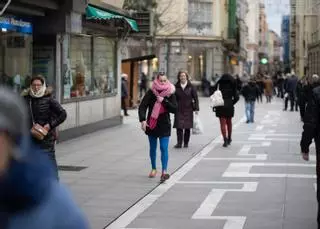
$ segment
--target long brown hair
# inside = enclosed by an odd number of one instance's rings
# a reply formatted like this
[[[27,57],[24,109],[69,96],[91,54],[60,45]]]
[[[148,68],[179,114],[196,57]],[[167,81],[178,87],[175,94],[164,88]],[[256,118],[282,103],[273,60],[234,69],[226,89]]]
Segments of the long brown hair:
[[[177,75],[177,82],[180,83],[180,76],[183,72],[186,76],[187,78],[187,81],[190,81],[190,78],[188,73],[186,72],[188,71],[179,71]]]

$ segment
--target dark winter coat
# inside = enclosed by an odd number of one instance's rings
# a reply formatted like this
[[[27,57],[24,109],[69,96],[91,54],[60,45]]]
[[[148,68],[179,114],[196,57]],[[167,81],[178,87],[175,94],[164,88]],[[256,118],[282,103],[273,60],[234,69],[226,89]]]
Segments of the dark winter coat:
[[[150,136],[159,137],[166,137],[171,135],[171,124],[170,113],[176,113],[177,109],[177,104],[176,97],[174,93],[174,89],[173,87],[172,95],[168,97],[165,97],[162,103],[164,106],[166,110],[167,111],[161,114],[160,114],[158,118],[156,127],[152,130],[148,127],[147,126],[146,134]],[[139,112],[139,120],[140,122],[145,121],[149,122],[153,108],[157,100],[157,98],[152,91],[153,90],[148,90],[141,103],[139,107],[138,114]],[[148,110],[148,115],[146,116],[147,112]]]
[[[294,77],[289,78],[286,85],[285,90],[285,91],[289,93],[294,93],[295,95],[298,82],[298,78],[296,76],[292,76]]]
[[[126,84],[128,84],[127,80],[126,80],[123,78],[122,77],[121,84],[121,97],[124,98],[128,97],[129,94],[128,89],[128,85]]]
[[[308,104],[305,114],[304,119],[304,123],[302,137],[300,144],[301,148],[301,151],[305,153],[309,153],[309,147],[312,142],[313,139],[315,139],[317,156],[318,155],[320,154],[320,87],[316,87],[312,92],[312,98]]]
[[[243,87],[241,92],[244,97],[246,102],[249,102],[256,101],[256,100],[258,97],[260,93],[258,86],[253,82],[249,82],[248,84]]]
[[[228,74],[224,74],[219,80],[215,87],[216,91],[219,84],[219,88],[222,93],[224,101],[224,106],[215,108],[216,116],[220,118],[232,118],[234,115],[234,105],[238,102],[239,98],[239,95],[237,89],[237,84],[235,80],[232,76]]]
[[[176,91],[175,93],[178,105],[178,107],[177,111],[175,115],[174,128],[185,129],[189,129],[193,128],[193,112],[195,111],[199,111],[199,102],[197,92],[195,88],[191,83],[189,80],[185,89],[182,88],[180,83],[178,82],[176,85]]]
[[[35,98],[30,95],[30,90],[25,90],[22,94],[26,102],[29,109],[30,119],[29,126],[30,124],[30,130],[33,124],[33,121],[38,124],[42,126],[49,124],[50,126],[50,130],[44,140],[40,141],[34,138],[32,141],[42,149],[48,152],[55,152],[56,131],[55,129],[66,120],[67,116],[66,112],[63,108],[52,96],[52,89],[48,88],[46,91],[44,96],[40,98]]]

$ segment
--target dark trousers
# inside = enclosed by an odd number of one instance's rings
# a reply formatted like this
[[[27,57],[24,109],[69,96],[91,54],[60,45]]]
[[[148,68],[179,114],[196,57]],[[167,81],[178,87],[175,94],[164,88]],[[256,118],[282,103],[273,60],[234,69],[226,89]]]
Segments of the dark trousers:
[[[184,143],[184,145],[188,145],[190,138],[190,133],[191,133],[190,129],[179,129],[178,127],[177,132],[177,144],[181,146],[183,141]]]
[[[124,111],[124,114],[127,115],[128,114],[127,109],[126,101],[126,97],[122,97],[121,100],[121,106]]]
[[[268,95],[266,95],[266,101],[267,103],[271,103],[272,96]]]
[[[302,121],[304,118],[305,113],[306,105],[305,103],[301,103],[300,105],[299,103],[300,114]]]
[[[257,102],[261,102],[262,104],[263,100],[263,97],[261,93],[258,94]]]
[[[290,99],[290,104],[291,110],[292,112],[295,108],[296,111],[298,111],[298,104],[295,98],[295,97],[294,93],[288,93],[289,95],[289,97],[285,98],[285,109],[286,111],[288,107],[288,103]]]

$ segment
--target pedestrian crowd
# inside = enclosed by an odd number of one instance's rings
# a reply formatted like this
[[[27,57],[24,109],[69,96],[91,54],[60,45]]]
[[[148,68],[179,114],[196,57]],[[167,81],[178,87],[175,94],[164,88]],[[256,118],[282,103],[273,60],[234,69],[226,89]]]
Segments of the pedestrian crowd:
[[[54,97],[53,89],[47,85],[44,76],[38,75],[30,79],[30,85],[19,95],[15,92],[6,88],[0,88],[0,222],[1,228],[8,229],[85,229],[89,228],[87,221],[73,200],[67,189],[59,182],[58,167],[55,154],[55,147],[58,136],[56,128],[66,120],[67,114],[65,110]],[[309,161],[309,146],[315,139],[317,159],[317,198],[320,205],[320,147],[320,78],[317,74],[299,79],[294,73],[286,74],[277,73],[274,77],[264,74],[260,74],[255,77],[242,77],[225,74],[220,76],[216,75],[210,82],[203,77],[202,86],[203,95],[211,99],[211,108],[220,123],[220,129],[223,140],[223,147],[229,147],[232,143],[232,120],[235,114],[235,107],[242,94],[245,104],[246,124],[255,123],[255,111],[256,103],[262,103],[264,94],[266,103],[272,103],[274,96],[283,99],[284,106],[283,110],[287,112],[290,101],[290,112],[300,111],[300,117],[304,124],[300,146],[303,159]],[[201,122],[199,115],[200,108],[197,89],[191,82],[191,78],[186,71],[180,71],[177,76],[175,85],[169,80],[165,73],[159,73],[154,79],[150,88],[147,85],[147,76],[143,74],[140,83],[140,102],[138,112],[141,129],[147,137],[149,145],[149,155],[151,167],[149,178],[157,178],[157,150],[159,141],[161,156],[161,164],[160,183],[170,180],[169,165],[169,145],[172,128],[176,129],[176,143],[173,148],[181,149],[190,147],[191,133],[197,134],[202,133]],[[121,86],[121,103],[125,116],[129,115],[126,106],[126,101],[128,97],[128,75],[122,73]],[[320,210],[318,210],[318,223],[320,226]],[[174,115],[173,127],[171,123],[171,114]]]

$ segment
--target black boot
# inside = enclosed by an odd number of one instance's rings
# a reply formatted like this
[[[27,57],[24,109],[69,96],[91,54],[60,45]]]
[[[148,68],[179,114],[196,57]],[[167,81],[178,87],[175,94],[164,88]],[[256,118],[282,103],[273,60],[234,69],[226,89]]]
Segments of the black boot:
[[[223,147],[227,147],[228,145],[228,139],[226,138],[224,138],[224,142]]]
[[[228,138],[227,142],[228,140],[228,145],[231,145],[232,140],[233,139],[229,138]]]

